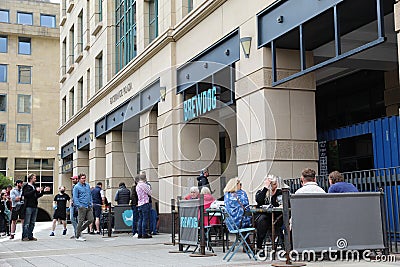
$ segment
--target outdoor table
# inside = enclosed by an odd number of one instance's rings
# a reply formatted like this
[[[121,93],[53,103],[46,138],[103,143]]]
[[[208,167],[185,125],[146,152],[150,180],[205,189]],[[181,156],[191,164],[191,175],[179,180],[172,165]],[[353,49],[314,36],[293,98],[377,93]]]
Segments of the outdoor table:
[[[225,242],[224,235],[226,235],[226,240],[228,243],[228,234],[225,230],[225,227],[221,211],[218,209],[207,208],[206,211],[208,221],[208,225],[211,226],[210,223],[211,219],[214,217],[219,217],[220,219],[220,224],[219,224],[222,237],[222,241],[223,253],[225,253]],[[228,248],[228,245],[227,246]]]

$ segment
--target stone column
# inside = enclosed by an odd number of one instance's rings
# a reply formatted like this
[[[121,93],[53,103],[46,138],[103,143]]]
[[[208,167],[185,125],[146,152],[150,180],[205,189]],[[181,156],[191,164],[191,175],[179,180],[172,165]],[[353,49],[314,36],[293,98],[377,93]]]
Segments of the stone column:
[[[89,158],[89,172],[88,176],[90,183],[91,186],[95,186],[98,181],[99,183],[99,181],[103,183],[103,189],[106,189],[105,179],[106,175],[105,174],[106,167],[105,146],[105,139],[103,138],[94,138],[94,140],[90,143]]]
[[[109,202],[114,201],[115,196],[118,186],[120,182],[124,182],[128,188],[132,185],[133,180],[128,167],[125,160],[122,142],[122,131],[112,131],[106,134],[105,154],[106,162],[106,183],[107,185],[106,196]]]
[[[89,181],[92,181],[93,178],[90,176],[89,169],[89,151],[81,150],[83,151],[77,150],[73,155],[73,174],[76,175],[80,174],[81,173],[85,173],[89,179]]]
[[[263,181],[267,174],[274,174],[284,178],[300,177],[302,168],[309,167],[317,170],[318,164],[318,152],[317,148],[315,94],[316,86],[315,77],[313,73],[298,78],[278,86],[272,87],[271,52],[269,48],[257,49],[256,45],[252,45],[250,58],[243,58],[237,63],[236,88],[237,120],[237,160],[239,177],[243,182],[243,189],[248,193],[250,202],[255,203],[255,193],[262,185]],[[278,67],[277,75],[281,78],[298,71],[300,57],[298,51],[286,50],[278,50],[277,59]],[[243,36],[251,36],[254,25],[249,22],[240,29]],[[312,63],[312,55],[307,53],[307,61]]]

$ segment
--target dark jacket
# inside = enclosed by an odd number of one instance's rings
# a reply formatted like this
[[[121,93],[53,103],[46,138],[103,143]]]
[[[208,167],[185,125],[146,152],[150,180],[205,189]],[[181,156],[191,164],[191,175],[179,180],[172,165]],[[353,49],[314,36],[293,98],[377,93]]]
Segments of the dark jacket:
[[[197,178],[199,190],[201,193],[201,189],[206,186],[207,187],[211,190],[209,183],[208,178],[202,174],[198,177]]]
[[[136,206],[134,207],[138,206],[138,196],[136,190],[136,185],[133,185],[131,189],[131,197],[130,195],[131,202],[131,206]]]
[[[102,205],[101,191],[102,189],[98,186],[97,186],[91,190],[91,193],[93,204]]]
[[[277,189],[275,194],[271,197],[271,202],[270,204],[268,199],[266,199],[266,194],[268,190],[265,186],[262,190],[258,190],[256,194],[256,198],[257,206],[260,207],[263,205],[267,205],[271,204],[275,207],[278,207],[279,205],[277,198],[280,195],[282,195],[282,191],[281,189]]]
[[[129,204],[130,199],[131,197],[131,193],[129,189],[128,190],[124,184],[122,187],[121,185],[117,192],[115,196],[115,201],[116,201],[118,205],[125,204]]]
[[[24,201],[25,207],[28,207],[37,208],[38,204],[38,198],[42,197],[43,195],[43,191],[41,192],[40,193],[35,190],[37,189],[33,187],[29,184],[27,183],[23,185],[22,192],[22,196],[24,197]]]

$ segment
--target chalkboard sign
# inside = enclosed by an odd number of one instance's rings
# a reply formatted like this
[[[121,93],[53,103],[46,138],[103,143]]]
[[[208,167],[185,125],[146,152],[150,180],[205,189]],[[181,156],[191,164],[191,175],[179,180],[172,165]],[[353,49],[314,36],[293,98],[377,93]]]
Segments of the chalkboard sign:
[[[199,212],[199,200],[197,199],[195,200],[182,200],[178,202],[179,208],[179,213],[180,235],[180,244],[187,245],[198,245],[198,235],[199,233],[198,228],[200,224],[198,216]]]

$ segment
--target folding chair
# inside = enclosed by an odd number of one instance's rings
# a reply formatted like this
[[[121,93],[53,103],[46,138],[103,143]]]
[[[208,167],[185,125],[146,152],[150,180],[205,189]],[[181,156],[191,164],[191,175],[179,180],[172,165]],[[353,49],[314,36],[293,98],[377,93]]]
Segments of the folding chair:
[[[222,213],[225,224],[227,226],[229,233],[234,234],[235,234],[235,240],[231,247],[229,249],[223,259],[225,260],[228,256],[230,254],[231,254],[227,261],[228,263],[232,258],[237,252],[240,247],[243,247],[244,250],[250,259],[252,258],[255,260],[257,260],[252,250],[246,240],[254,229],[256,228],[239,228],[235,223],[230,215],[229,215],[224,207],[220,207],[221,213]]]

